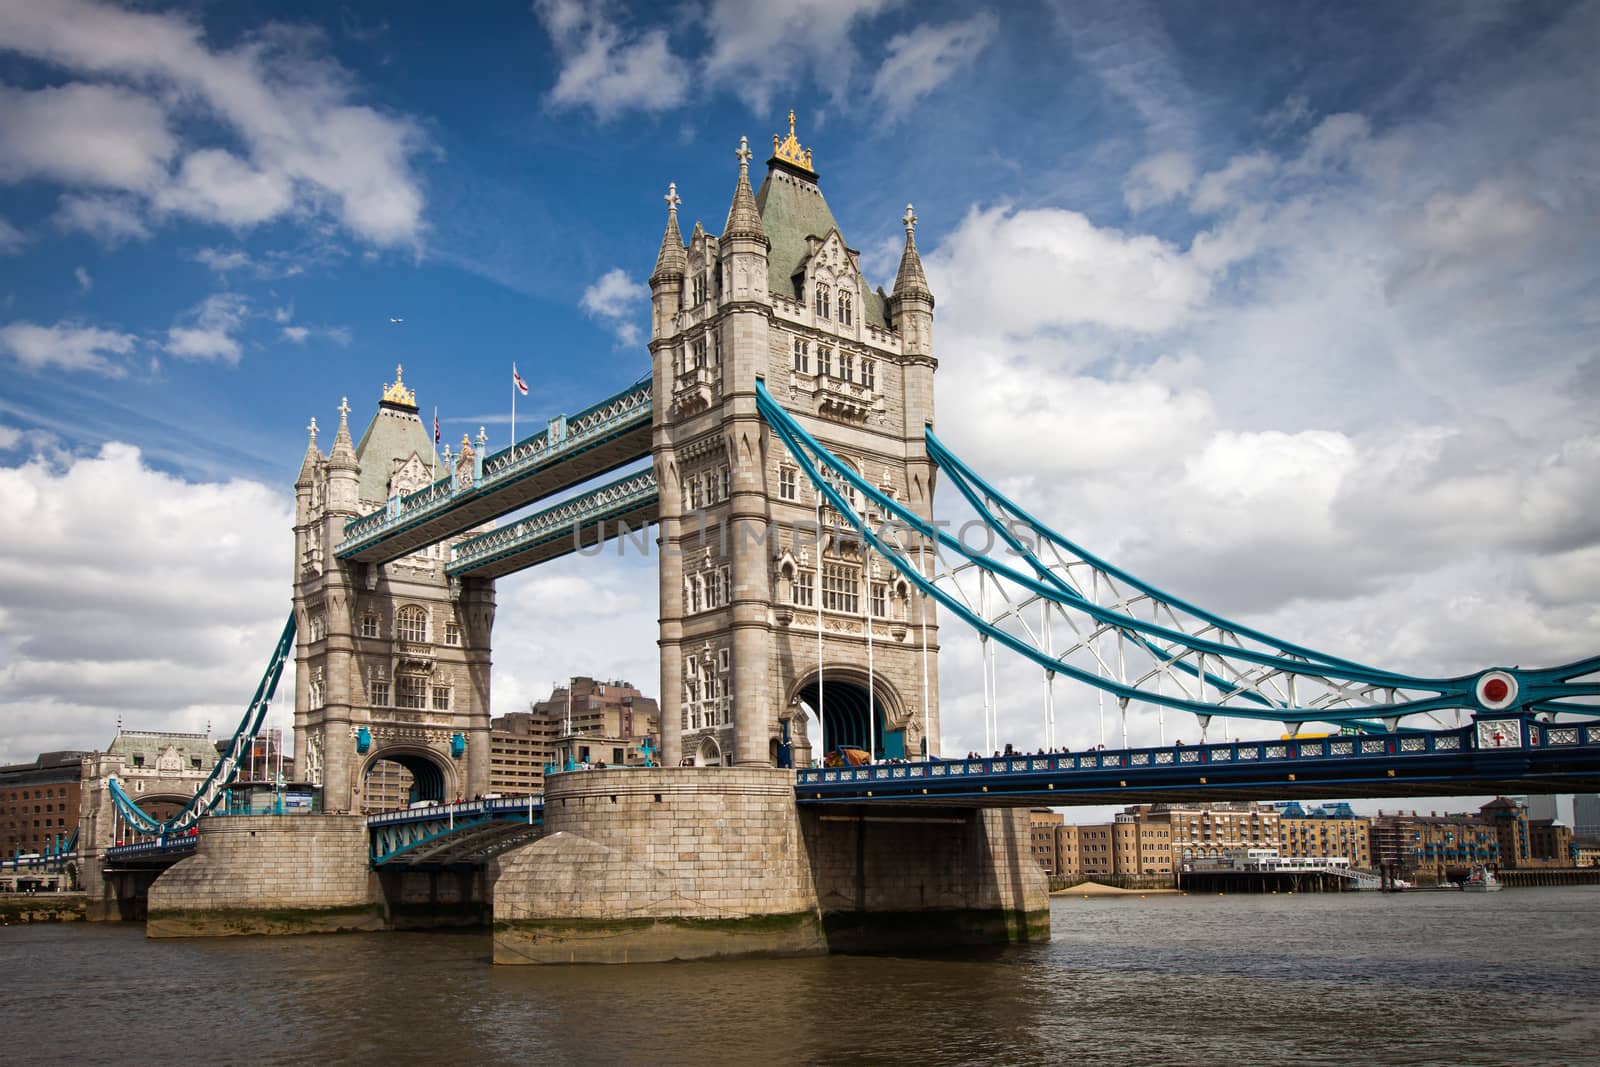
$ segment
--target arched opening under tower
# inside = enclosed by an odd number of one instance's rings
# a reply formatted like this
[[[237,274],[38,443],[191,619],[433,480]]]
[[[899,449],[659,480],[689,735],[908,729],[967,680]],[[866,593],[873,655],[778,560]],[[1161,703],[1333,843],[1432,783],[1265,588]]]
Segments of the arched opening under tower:
[[[881,680],[869,690],[867,680],[848,677],[830,677],[825,674],[820,684],[814,678],[801,686],[797,694],[798,701],[812,719],[820,719],[820,733],[813,726],[808,732],[821,738],[821,745],[811,753],[819,761],[842,746],[869,751],[874,759],[899,758],[916,754],[906,752],[903,731],[889,728],[895,699]]]
[[[369,813],[402,808],[419,801],[434,801],[442,803],[455,799],[450,794],[450,776],[438,757],[423,752],[390,751],[377,754],[368,763],[362,777],[362,809]]]

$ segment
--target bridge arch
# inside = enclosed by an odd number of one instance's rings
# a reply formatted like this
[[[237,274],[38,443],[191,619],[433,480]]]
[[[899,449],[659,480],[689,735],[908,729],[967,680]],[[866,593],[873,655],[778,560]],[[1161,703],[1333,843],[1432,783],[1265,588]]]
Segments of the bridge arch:
[[[840,746],[867,748],[869,728],[875,718],[876,731],[871,750],[876,758],[914,757],[920,754],[920,733],[914,741],[910,737],[904,699],[896,686],[881,674],[873,675],[857,667],[824,665],[820,677],[815,669],[800,677],[788,695],[788,704],[806,716],[807,736],[812,739],[812,758],[820,759]],[[823,720],[821,732],[814,727],[820,708]]]
[[[402,804],[422,800],[431,800],[443,803],[454,800],[461,790],[456,769],[444,754],[423,745],[393,745],[376,749],[367,756],[360,769],[363,798],[368,795],[368,778],[381,763],[388,762],[403,768],[410,773],[412,781],[409,797],[403,799]]]

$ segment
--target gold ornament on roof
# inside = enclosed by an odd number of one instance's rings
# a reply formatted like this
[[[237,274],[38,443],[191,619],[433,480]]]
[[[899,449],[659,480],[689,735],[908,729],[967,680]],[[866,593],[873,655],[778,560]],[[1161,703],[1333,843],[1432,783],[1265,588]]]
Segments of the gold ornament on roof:
[[[403,385],[403,365],[397,365],[395,382],[385,386],[382,395],[382,402],[415,409],[416,405],[414,391],[407,388]]]
[[[788,114],[788,136],[780,142],[779,134],[773,134],[773,149],[775,158],[814,174],[811,150],[802,148],[795,135],[795,113],[792,108]]]

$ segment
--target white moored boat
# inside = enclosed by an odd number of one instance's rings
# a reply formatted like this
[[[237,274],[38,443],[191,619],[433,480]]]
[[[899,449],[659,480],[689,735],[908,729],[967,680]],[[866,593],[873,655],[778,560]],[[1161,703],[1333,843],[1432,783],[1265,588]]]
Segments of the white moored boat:
[[[1468,892],[1485,892],[1498,891],[1504,888],[1502,884],[1488,868],[1481,866],[1473,868],[1468,878],[1463,881],[1461,885],[1462,890]]]

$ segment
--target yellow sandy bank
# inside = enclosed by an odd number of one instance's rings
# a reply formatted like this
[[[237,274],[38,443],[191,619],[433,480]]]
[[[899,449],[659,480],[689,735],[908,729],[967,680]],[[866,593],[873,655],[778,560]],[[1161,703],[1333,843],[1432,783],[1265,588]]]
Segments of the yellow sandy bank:
[[[1093,882],[1086,882],[1069,888],[1055,891],[1052,895],[1092,897],[1165,895],[1180,892],[1172,888],[1142,889],[1126,889],[1109,886]]]

